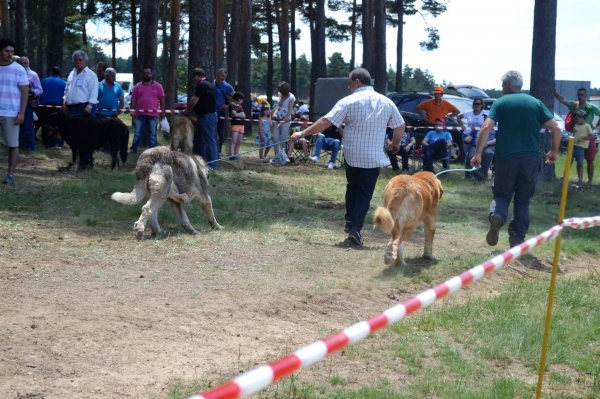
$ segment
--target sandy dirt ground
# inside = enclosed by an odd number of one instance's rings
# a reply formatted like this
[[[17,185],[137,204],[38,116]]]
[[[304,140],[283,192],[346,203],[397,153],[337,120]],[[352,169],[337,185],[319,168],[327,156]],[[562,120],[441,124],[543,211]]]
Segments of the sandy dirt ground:
[[[366,246],[360,250],[350,249],[341,230],[316,237],[308,245],[278,238],[257,242],[243,231],[209,231],[205,221],[192,221],[197,226],[202,225],[201,235],[191,237],[182,235],[160,240],[135,241],[129,227],[117,226],[113,229],[83,226],[66,217],[58,219],[50,215],[29,215],[16,209],[3,212],[0,218],[0,399],[164,397],[175,380],[222,380],[277,358],[407,299],[429,287],[423,283],[398,288],[393,274],[386,270],[382,260],[386,238],[380,233],[366,231]],[[308,379],[334,371],[338,375],[353,375],[356,384],[391,372],[387,368],[346,358],[338,353],[333,362],[326,362],[303,371]],[[501,282],[526,277],[507,267],[463,291],[480,295],[496,295]],[[22,163],[17,178],[23,181],[45,167],[48,175],[58,179],[71,179],[55,172],[55,161],[30,160]],[[423,244],[422,235],[417,234],[406,246],[408,253],[420,253]],[[443,246],[455,238],[441,226],[436,237],[436,245]],[[578,273],[581,259],[566,262],[569,273]],[[24,184],[41,184],[33,177]],[[395,382],[402,377],[400,373],[389,377]],[[376,345],[378,341],[367,341],[363,345]]]

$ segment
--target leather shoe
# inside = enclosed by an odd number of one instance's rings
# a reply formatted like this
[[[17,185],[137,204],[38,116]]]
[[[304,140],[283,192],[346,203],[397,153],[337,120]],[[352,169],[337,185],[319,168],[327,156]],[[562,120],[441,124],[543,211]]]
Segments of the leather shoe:
[[[360,246],[363,246],[363,239],[361,235],[359,230],[357,228],[353,228],[350,232],[348,238],[348,239],[352,244]]]

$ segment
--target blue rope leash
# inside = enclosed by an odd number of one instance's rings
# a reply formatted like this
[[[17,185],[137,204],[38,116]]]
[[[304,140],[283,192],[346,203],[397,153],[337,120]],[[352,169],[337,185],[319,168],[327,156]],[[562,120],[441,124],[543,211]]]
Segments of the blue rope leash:
[[[275,143],[272,143],[268,146],[260,147],[256,149],[249,150],[238,154],[225,157],[219,159],[212,161],[206,163],[209,164],[234,157],[257,151],[259,151],[262,149],[269,148],[275,145],[277,145],[285,143],[289,141],[289,139]]]
[[[467,172],[472,172],[481,168],[481,166],[479,165],[477,165],[470,169],[447,169],[436,174],[435,175],[436,177],[444,173],[453,172],[462,172],[460,171]]]

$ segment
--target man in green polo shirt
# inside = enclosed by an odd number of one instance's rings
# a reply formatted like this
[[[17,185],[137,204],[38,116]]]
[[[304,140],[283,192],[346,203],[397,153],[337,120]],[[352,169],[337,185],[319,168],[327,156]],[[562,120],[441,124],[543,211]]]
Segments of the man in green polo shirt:
[[[600,108],[593,104],[587,102],[587,92],[585,88],[581,88],[577,90],[577,102],[567,100],[555,90],[555,96],[558,101],[567,106],[570,111],[581,110],[585,111],[585,123],[589,124],[593,131],[594,127],[593,122],[594,116],[600,116]],[[588,183],[592,185],[594,170],[594,165],[596,150],[595,142],[592,141],[586,150],[585,157],[587,164]],[[600,127],[600,118],[595,128]]]
[[[493,189],[493,198],[489,210],[490,228],[486,237],[487,244],[497,245],[500,227],[508,220],[508,210],[511,200],[513,201],[513,216],[508,228],[510,248],[524,242],[530,221],[529,204],[535,191],[542,155],[540,151],[539,134],[541,126],[551,130],[552,136],[552,149],[545,155],[545,163],[550,164],[556,161],[561,139],[561,131],[552,114],[540,100],[521,92],[523,81],[522,75],[516,71],[509,71],[502,78],[502,87],[504,95],[495,101],[480,131],[475,154],[471,161],[472,166],[480,165],[482,152],[487,143],[489,133],[498,121],[498,131],[496,136],[495,173]]]

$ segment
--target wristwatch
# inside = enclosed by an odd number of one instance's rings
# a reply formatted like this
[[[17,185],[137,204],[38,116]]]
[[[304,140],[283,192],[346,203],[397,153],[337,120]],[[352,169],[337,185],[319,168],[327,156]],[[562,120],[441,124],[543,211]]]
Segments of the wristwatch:
[[[92,105],[88,104],[86,107],[86,108],[91,109],[92,109]]]

